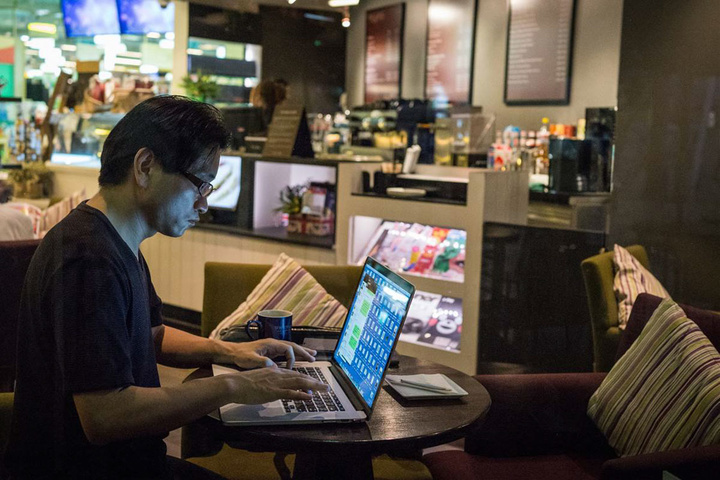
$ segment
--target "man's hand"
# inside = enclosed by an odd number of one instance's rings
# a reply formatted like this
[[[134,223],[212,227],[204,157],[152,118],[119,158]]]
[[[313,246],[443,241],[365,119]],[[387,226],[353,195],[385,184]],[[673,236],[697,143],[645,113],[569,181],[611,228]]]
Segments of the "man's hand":
[[[327,385],[306,375],[291,370],[275,367],[250,370],[234,374],[221,375],[220,378],[227,378],[230,383],[232,401],[236,403],[251,404],[260,404],[281,399],[304,400],[311,400],[313,391],[320,391],[324,392],[328,390]]]
[[[238,343],[221,341],[217,342],[220,348],[220,352],[214,359],[214,363],[225,363],[234,364],[242,368],[272,367],[276,365],[272,359],[281,356],[285,356],[288,370],[292,368],[296,360],[313,362],[317,353],[315,350],[304,348],[292,342],[269,339],[262,339],[258,341]]]

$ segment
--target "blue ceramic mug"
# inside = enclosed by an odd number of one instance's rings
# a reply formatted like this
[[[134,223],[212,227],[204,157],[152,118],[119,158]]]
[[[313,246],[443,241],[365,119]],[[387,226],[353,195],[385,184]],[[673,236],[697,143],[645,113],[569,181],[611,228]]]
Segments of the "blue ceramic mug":
[[[264,310],[259,312],[256,319],[248,321],[245,327],[248,337],[254,340],[262,338],[272,338],[282,340],[291,341],[292,312],[284,310]],[[250,329],[250,325],[256,325],[258,329],[258,338],[253,338]]]

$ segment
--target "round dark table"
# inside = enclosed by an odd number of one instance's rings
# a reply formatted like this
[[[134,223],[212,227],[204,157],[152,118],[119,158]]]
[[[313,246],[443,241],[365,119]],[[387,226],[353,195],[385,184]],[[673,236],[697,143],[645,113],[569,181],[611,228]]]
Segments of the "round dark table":
[[[382,454],[416,456],[421,449],[446,443],[459,439],[480,426],[491,404],[490,396],[484,387],[472,377],[449,367],[428,361],[400,355],[399,367],[387,370],[389,374],[443,373],[468,392],[467,396],[457,399],[435,400],[405,400],[387,385],[382,387],[370,421],[355,424],[345,423],[309,425],[271,426],[225,426],[216,418],[207,416],[183,428],[182,455],[185,458],[219,451],[223,442],[233,447],[256,451],[280,451],[297,453],[293,478],[372,478],[372,456]],[[211,376],[211,369],[203,368],[192,372],[186,381]]]

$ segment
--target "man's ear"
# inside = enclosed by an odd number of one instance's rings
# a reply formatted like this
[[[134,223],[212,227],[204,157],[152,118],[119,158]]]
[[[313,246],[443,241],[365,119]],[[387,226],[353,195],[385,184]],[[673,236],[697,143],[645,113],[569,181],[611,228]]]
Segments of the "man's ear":
[[[150,149],[143,147],[136,152],[133,163],[133,175],[137,185],[143,188],[147,188],[149,184],[149,174],[155,163],[155,158],[153,153]]]

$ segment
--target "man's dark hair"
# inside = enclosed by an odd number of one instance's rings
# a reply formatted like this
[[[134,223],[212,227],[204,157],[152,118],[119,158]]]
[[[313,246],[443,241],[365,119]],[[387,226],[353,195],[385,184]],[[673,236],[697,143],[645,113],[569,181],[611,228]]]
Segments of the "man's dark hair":
[[[230,135],[224,124],[222,115],[218,109],[211,105],[180,96],[156,96],[140,103],[124,116],[112,130],[106,140],[102,151],[99,181],[100,186],[120,185],[124,182],[130,170],[137,152],[144,147],[152,151],[165,172],[179,172],[188,170],[197,160],[203,158],[208,161],[214,157],[218,150],[224,149],[228,144]]]

